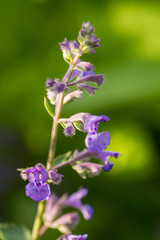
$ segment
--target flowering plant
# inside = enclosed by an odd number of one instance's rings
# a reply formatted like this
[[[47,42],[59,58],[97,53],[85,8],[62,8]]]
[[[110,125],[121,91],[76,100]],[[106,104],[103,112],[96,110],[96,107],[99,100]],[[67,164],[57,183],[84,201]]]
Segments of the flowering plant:
[[[96,52],[95,48],[100,47],[99,40],[94,33],[95,29],[89,22],[83,24],[79,32],[77,40],[69,41],[66,38],[60,45],[63,55],[64,60],[69,64],[69,68],[61,81],[57,78],[53,79],[48,78],[45,85],[47,93],[47,98],[44,98],[44,104],[47,111],[53,120],[48,158],[46,164],[46,168],[43,164],[38,163],[34,166],[24,169],[18,169],[23,180],[28,182],[25,188],[26,195],[35,201],[39,202],[36,216],[34,222],[30,240],[36,240],[43,235],[48,228],[58,229],[62,235],[57,240],[84,240],[88,238],[88,234],[76,235],[72,232],[79,222],[79,211],[86,220],[92,219],[93,209],[90,205],[82,203],[82,198],[88,194],[87,188],[81,188],[76,192],[70,195],[64,193],[59,199],[55,193],[51,193],[50,184],[60,184],[64,177],[59,172],[59,170],[69,164],[82,178],[92,177],[97,175],[103,170],[107,172],[111,170],[114,164],[109,161],[110,157],[118,157],[119,153],[106,150],[106,146],[110,144],[110,135],[108,131],[98,132],[99,123],[110,121],[106,115],[95,116],[88,113],[81,112],[67,118],[61,118],[62,106],[82,97],[84,90],[90,95],[94,94],[98,88],[91,85],[94,84],[100,87],[103,83],[104,79],[104,75],[96,75],[94,71],[94,67],[90,62],[86,62],[81,59],[83,54],[92,54]],[[73,153],[69,152],[60,156],[55,157],[56,144],[58,128],[58,124],[62,126],[65,137],[73,137],[77,130],[86,133],[85,142],[86,148],[82,151],[75,150]],[[62,209],[70,207],[76,209],[72,212],[64,213]],[[102,164],[92,162],[93,158],[100,160]],[[75,91],[70,87],[76,87]]]

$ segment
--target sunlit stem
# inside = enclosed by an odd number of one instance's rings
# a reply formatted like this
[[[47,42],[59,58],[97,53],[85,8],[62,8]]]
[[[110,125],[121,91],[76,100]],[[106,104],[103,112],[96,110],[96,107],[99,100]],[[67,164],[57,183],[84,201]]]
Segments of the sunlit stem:
[[[55,115],[53,119],[53,121],[51,133],[50,144],[49,148],[48,159],[46,165],[46,169],[49,170],[52,168],[53,164],[54,157],[56,148],[56,144],[58,132],[58,121],[60,117],[62,109],[64,96],[64,92],[62,92],[58,94],[56,100]],[[39,231],[42,224],[42,220],[43,214],[45,207],[45,201],[41,201],[38,205],[37,212],[33,226],[32,233],[32,240],[37,240],[39,235]],[[71,77],[75,66],[80,56],[78,54],[74,59],[69,68],[62,81],[66,83],[66,85],[69,81]]]
[[[64,92],[62,92],[58,94],[56,100],[55,115],[53,119],[53,122],[51,134],[50,144],[48,158],[46,166],[46,169],[49,170],[52,168],[55,152],[56,147],[56,143],[58,130],[58,120],[59,120],[62,109],[64,96]],[[79,58],[79,55],[77,55],[73,61],[73,62],[70,66],[62,81],[66,83],[66,85],[69,81],[73,72],[75,66]]]
[[[42,202],[39,202],[37,210],[37,213],[34,221],[32,233],[31,239],[33,240],[37,240],[38,239],[39,231],[40,228],[42,223],[42,215],[44,211],[45,205],[45,201],[40,201]]]

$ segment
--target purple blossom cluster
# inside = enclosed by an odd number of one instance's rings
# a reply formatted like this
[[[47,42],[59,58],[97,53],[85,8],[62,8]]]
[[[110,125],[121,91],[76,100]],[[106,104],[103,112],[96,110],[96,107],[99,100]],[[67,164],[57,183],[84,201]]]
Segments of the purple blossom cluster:
[[[43,164],[36,164],[35,167],[31,167],[23,170],[21,171],[21,175],[22,179],[26,181],[28,178],[29,183],[26,186],[26,196],[28,196],[35,201],[48,200],[51,193],[49,184],[47,183],[51,182],[54,184],[60,184],[60,183],[62,180],[62,175],[58,173],[57,174],[57,169],[54,169],[54,168],[47,172]]]
[[[62,80],[55,78],[53,79],[47,78],[45,86],[47,91],[47,97],[49,101],[46,98],[45,106],[47,111],[53,118],[53,125],[49,152],[46,169],[43,164],[37,164],[33,167],[24,169],[20,169],[22,179],[30,181],[25,188],[27,196],[36,201],[46,200],[45,211],[38,215],[39,217],[43,216],[43,224],[40,229],[36,230],[41,237],[48,228],[57,229],[63,234],[56,240],[85,240],[88,236],[87,234],[81,235],[75,235],[71,232],[79,222],[79,211],[85,220],[90,220],[92,217],[93,209],[90,205],[82,203],[82,199],[88,194],[88,190],[84,188],[79,189],[78,191],[68,196],[65,192],[59,199],[55,194],[51,194],[50,183],[54,185],[60,184],[62,180],[62,175],[58,173],[58,169],[66,165],[70,164],[75,171],[83,178],[96,176],[100,173],[102,169],[109,172],[112,168],[114,164],[109,161],[109,157],[113,157],[118,158],[119,153],[106,150],[107,147],[110,143],[110,134],[106,131],[102,132],[98,132],[99,123],[109,121],[108,117],[104,115],[96,116],[89,113],[78,113],[68,118],[60,118],[60,116],[63,104],[67,104],[72,102],[77,99],[81,99],[83,92],[87,92],[90,96],[94,94],[104,82],[104,74],[95,75],[95,67],[90,62],[86,62],[81,59],[83,54],[92,54],[96,52],[95,48],[100,47],[99,40],[94,33],[95,29],[89,22],[84,22],[78,34],[77,40],[69,41],[65,38],[63,42],[59,43],[64,59],[69,65],[68,69]],[[63,132],[66,137],[72,137],[76,134],[76,130],[87,133],[85,140],[85,144],[87,148],[80,152],[76,151],[72,154],[68,155],[68,153],[58,159],[57,163],[54,157],[57,133],[57,127],[59,123],[64,128]],[[94,158],[101,160],[104,164],[95,163],[90,160]],[[63,210],[67,208],[74,208],[75,211],[66,213]],[[33,240],[37,240],[38,234],[37,237]],[[74,91],[72,87],[76,88]]]

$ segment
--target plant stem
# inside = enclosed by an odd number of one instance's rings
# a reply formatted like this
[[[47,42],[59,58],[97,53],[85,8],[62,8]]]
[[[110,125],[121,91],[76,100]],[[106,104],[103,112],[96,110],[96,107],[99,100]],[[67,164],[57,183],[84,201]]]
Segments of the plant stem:
[[[54,156],[55,154],[57,137],[58,129],[58,120],[59,120],[62,109],[64,96],[64,92],[60,92],[57,96],[56,100],[55,115],[53,119],[52,129],[51,134],[49,151],[48,155],[48,159],[46,165],[46,170],[50,170],[52,168]],[[32,233],[32,240],[37,240],[39,235],[39,232],[42,222],[43,213],[45,208],[45,201],[41,201],[40,203],[39,201],[37,212],[33,226]],[[75,66],[79,58],[79,55],[76,55],[74,59],[68,70],[65,75],[62,81],[66,83],[66,85],[69,81],[73,72]]]
[[[49,151],[48,158],[46,166],[46,169],[49,170],[52,168],[54,155],[55,155],[56,144],[58,129],[58,120],[59,120],[62,108],[64,96],[64,93],[62,92],[57,95],[57,96],[55,112],[55,117],[53,119],[53,124],[52,126],[51,137]]]
[[[46,169],[49,170],[52,168],[54,156],[55,155],[56,143],[57,138],[58,120],[59,120],[62,109],[64,96],[64,92],[62,92],[57,95],[56,103],[55,114],[55,115],[53,119],[53,122],[51,136],[50,144],[48,158],[46,166]],[[73,62],[70,66],[62,81],[66,83],[66,85],[69,81],[73,72],[75,66],[79,58],[79,55],[77,55],[74,60]]]
[[[70,158],[70,159],[55,166],[56,170],[57,169],[61,168],[69,164],[72,164],[73,162],[80,161],[80,160],[85,158],[87,157],[91,158],[91,157],[95,158],[95,156],[96,156],[94,152],[86,151],[85,150],[81,152],[76,156],[72,158]]]
[[[45,205],[45,201],[40,201],[38,205],[37,212],[33,226],[32,234],[31,238],[32,240],[36,240],[38,239],[39,231],[40,228],[42,223],[42,215],[44,211]]]

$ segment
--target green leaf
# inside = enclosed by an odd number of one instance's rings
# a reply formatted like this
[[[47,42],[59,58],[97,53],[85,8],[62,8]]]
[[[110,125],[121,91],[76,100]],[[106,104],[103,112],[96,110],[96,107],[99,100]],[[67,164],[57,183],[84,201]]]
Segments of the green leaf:
[[[31,236],[30,232],[26,227],[22,226],[18,226],[14,224],[8,223],[0,223],[0,240],[31,240]]]
[[[44,105],[47,111],[51,117],[54,117],[54,113],[51,105],[46,98],[45,96],[44,99]]]
[[[54,159],[53,166],[54,167],[59,164],[60,164],[64,162],[70,157],[72,152],[70,151],[66,153],[58,156]]]
[[[76,129],[80,131],[85,132],[83,127],[84,125],[85,124],[81,121],[74,121],[73,123]]]

